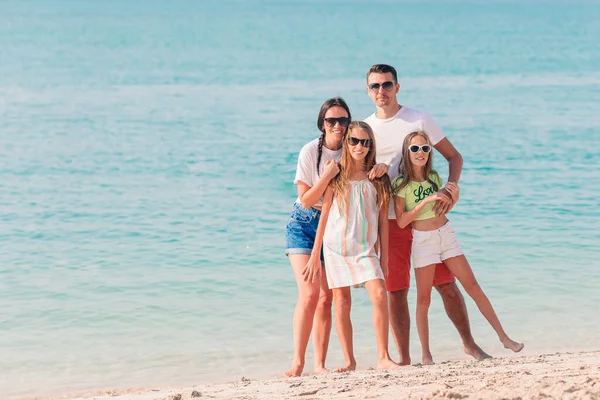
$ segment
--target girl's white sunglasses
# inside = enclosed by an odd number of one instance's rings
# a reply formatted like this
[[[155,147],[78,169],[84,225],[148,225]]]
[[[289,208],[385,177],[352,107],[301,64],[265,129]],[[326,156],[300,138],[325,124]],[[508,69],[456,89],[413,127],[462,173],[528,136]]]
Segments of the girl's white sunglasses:
[[[414,144],[409,146],[409,151],[413,153],[417,153],[420,150],[427,154],[428,153],[431,151],[431,146],[427,144],[422,145],[418,145]]]

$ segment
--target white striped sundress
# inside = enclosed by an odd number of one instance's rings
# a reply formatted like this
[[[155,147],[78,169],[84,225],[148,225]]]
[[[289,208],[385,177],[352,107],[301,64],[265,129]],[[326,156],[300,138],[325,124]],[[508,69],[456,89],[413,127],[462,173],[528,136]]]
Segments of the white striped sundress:
[[[338,288],[351,286],[375,279],[384,279],[383,274],[375,246],[378,236],[378,220],[377,191],[368,178],[360,181],[351,181],[346,196],[346,210],[339,210],[337,199],[334,197],[324,234],[323,244],[326,274],[329,288]]]

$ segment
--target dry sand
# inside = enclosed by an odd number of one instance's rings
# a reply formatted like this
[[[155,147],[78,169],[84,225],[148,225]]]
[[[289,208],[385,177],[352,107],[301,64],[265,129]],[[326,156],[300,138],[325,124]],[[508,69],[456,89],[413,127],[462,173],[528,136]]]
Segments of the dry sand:
[[[210,399],[267,400],[292,399],[307,400],[324,399],[518,399],[600,399],[600,351],[573,353],[558,353],[534,356],[498,358],[481,361],[453,361],[430,366],[412,366],[393,371],[359,371],[351,373],[303,376],[299,378],[278,378],[263,380],[242,379],[231,383],[199,386],[183,389],[159,389],[140,391],[113,392],[74,398],[78,400],[166,400]]]

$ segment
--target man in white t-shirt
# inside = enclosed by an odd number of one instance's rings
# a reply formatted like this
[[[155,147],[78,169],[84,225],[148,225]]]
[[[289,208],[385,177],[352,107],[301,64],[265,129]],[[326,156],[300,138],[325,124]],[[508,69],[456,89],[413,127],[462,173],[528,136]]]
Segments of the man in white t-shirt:
[[[428,135],[434,147],[449,163],[449,181],[457,183],[461,173],[463,160],[460,154],[442,132],[440,128],[430,116],[422,112],[400,105],[396,97],[400,89],[396,70],[391,65],[377,64],[372,66],[367,75],[367,91],[376,106],[377,111],[365,120],[374,130],[378,165],[384,164],[388,166],[388,173],[392,182],[398,175],[398,168],[402,155],[403,141],[408,134],[415,131],[423,131]],[[409,351],[410,319],[407,298],[410,281],[410,259],[412,243],[412,233],[410,225],[403,229],[399,228],[395,219],[394,204],[392,200],[389,212],[389,259],[388,263],[389,273],[386,284],[389,295],[390,323],[400,356],[400,364],[409,365],[411,361]],[[472,336],[464,299],[455,282],[455,278],[444,264],[440,263],[436,267],[434,285],[442,297],[447,314],[456,327],[463,341],[465,352],[479,360],[489,357],[475,342]],[[453,204],[438,204],[438,213],[447,213]]]

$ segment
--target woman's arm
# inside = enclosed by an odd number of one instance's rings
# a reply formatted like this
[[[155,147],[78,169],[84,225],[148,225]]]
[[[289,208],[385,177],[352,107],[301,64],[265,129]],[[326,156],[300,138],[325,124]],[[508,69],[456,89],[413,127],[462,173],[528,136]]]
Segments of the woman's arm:
[[[409,211],[405,211],[405,199],[398,196],[394,196],[395,206],[395,211],[396,219],[397,223],[400,228],[404,228],[408,225],[413,222],[422,210],[425,205],[439,200],[449,200],[447,196],[439,192],[438,192],[426,197],[418,203],[416,207]]]
[[[389,204],[386,203],[379,209],[378,222],[379,237],[378,238],[379,246],[380,264],[386,280],[389,272],[388,265],[388,254],[389,232],[388,212]]]
[[[309,260],[302,273],[305,281],[311,283],[320,278],[322,268],[321,263],[321,257],[320,257],[322,246],[324,233],[328,217],[331,207],[333,199],[333,190],[328,186],[323,197],[323,203],[321,215],[319,221],[314,244]]]
[[[323,173],[319,178],[315,185],[311,187],[302,181],[298,181],[297,188],[298,186],[298,196],[303,207],[307,209],[310,208],[316,204],[326,190],[329,183],[340,171],[337,163],[333,160],[327,160],[324,166]]]

